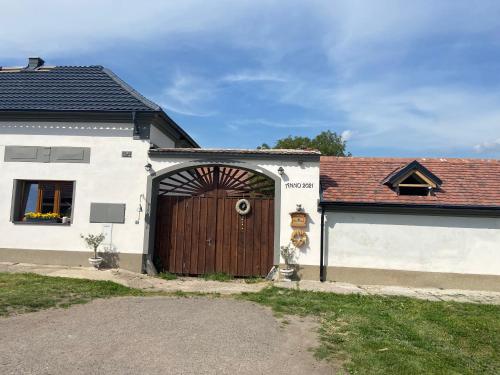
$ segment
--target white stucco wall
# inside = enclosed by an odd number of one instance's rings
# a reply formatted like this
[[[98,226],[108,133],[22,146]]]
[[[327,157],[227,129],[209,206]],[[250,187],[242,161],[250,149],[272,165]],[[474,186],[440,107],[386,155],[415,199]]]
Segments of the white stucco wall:
[[[330,212],[326,215],[327,225],[326,245],[328,250],[326,264],[330,266],[435,272],[500,275],[500,218],[457,217],[366,213]]]
[[[146,193],[148,173],[144,169],[147,160],[148,141],[132,139],[133,126],[129,123],[118,124],[60,123],[40,123],[22,124],[0,123],[0,196],[4,198],[0,200],[0,248],[38,249],[47,250],[88,251],[80,237],[81,233],[98,233],[102,231],[103,224],[89,223],[90,202],[126,203],[125,224],[113,224],[112,238],[114,250],[124,253],[143,253],[144,215],[141,214],[140,223],[136,224],[140,195]],[[11,201],[14,179],[66,180],[75,181],[75,196],[71,226],[24,225],[10,223]],[[50,163],[4,162],[5,145],[91,147],[90,164],[80,163]],[[132,158],[125,158],[121,156],[122,151],[132,151]]]
[[[262,159],[231,158],[232,162],[224,162],[224,164],[239,167],[244,167],[261,172],[267,172],[279,177],[278,168],[283,167],[285,171],[284,175],[280,177],[280,198],[281,196],[279,244],[284,245],[289,244],[292,229],[290,225],[291,219],[289,213],[295,211],[297,204],[301,204],[308,216],[309,225],[306,229],[308,236],[308,243],[300,249],[298,263],[305,265],[319,265],[320,245],[320,214],[317,207],[319,196],[319,162],[305,162]],[[219,160],[211,160],[200,154],[198,158],[154,158],[151,162],[155,171],[159,171],[168,167],[185,163],[213,164],[222,162]],[[279,254],[275,252],[275,259],[278,259]]]
[[[174,148],[175,146],[175,141],[173,140],[162,132],[160,131],[156,125],[151,125],[150,128],[150,140],[152,144],[154,144],[159,147],[164,148]]]
[[[131,123],[116,124],[62,123],[39,122],[27,124],[0,122],[0,193],[3,198],[0,202],[0,248],[13,249],[30,249],[76,251],[88,251],[80,237],[80,233],[101,233],[104,224],[89,223],[91,202],[126,203],[125,224],[113,224],[113,249],[118,252],[141,254],[144,249],[144,211],[140,216],[140,223],[136,224],[141,194],[146,196],[148,172],[143,167],[150,161],[155,171],[192,161],[198,164],[220,162],[203,156],[187,158],[148,158],[149,141],[133,140],[132,135],[133,127]],[[292,231],[289,213],[295,210],[296,204],[301,204],[309,216],[308,243],[300,251],[299,264],[319,265],[319,224],[320,216],[317,209],[317,201],[319,197],[319,162],[305,162],[247,158],[231,158],[229,165],[249,168],[279,176],[278,168],[283,167],[286,173],[280,177],[279,193],[281,205],[279,218],[280,228],[278,241],[280,245],[287,245]],[[45,180],[64,180],[75,181],[75,191],[72,224],[68,226],[58,226],[15,224],[10,222],[11,202],[14,179]],[[91,148],[90,163],[50,163],[4,162],[5,145],[87,147]],[[174,143],[156,129],[152,127],[150,135],[157,141],[161,138],[161,145],[173,147]],[[122,151],[132,151],[132,158],[122,158]],[[141,203],[146,210],[145,199]],[[279,256],[276,251],[275,258]]]

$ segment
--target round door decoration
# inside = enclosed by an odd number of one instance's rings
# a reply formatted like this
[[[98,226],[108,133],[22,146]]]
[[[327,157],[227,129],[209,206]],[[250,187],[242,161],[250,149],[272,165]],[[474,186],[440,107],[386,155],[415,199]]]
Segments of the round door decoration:
[[[235,208],[238,213],[239,214],[243,216],[243,215],[247,215],[250,211],[251,207],[250,202],[246,199],[239,199],[236,203]]]
[[[299,247],[303,246],[307,241],[307,235],[305,231],[301,229],[294,229],[291,236],[291,241],[294,246]]]

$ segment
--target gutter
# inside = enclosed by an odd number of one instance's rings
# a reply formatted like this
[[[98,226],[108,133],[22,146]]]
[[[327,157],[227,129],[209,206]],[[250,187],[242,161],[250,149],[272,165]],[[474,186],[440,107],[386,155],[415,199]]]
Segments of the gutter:
[[[442,215],[459,216],[500,217],[500,206],[464,205],[423,204],[391,203],[367,202],[342,202],[320,201],[319,206],[327,211],[340,211],[363,212],[388,213],[407,214]]]

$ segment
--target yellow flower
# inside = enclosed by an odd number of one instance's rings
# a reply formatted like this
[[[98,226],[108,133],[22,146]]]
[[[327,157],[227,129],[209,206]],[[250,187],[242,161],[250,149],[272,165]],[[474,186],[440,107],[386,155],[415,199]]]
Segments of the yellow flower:
[[[32,219],[36,219],[47,220],[56,219],[60,218],[60,215],[56,213],[46,213],[32,212],[28,212],[25,214],[25,218]]]

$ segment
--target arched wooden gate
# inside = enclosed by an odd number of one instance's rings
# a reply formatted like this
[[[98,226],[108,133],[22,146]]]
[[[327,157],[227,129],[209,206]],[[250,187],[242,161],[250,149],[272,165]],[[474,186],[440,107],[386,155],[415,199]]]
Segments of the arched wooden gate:
[[[192,168],[170,175],[160,182],[157,212],[156,232],[154,261],[159,269],[173,273],[189,275],[197,275],[218,272],[222,272],[235,276],[266,276],[274,262],[274,181],[268,177],[246,170],[227,167],[212,166]],[[250,204],[250,212],[241,216],[236,210],[236,203],[241,199],[247,199]]]

